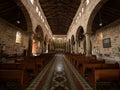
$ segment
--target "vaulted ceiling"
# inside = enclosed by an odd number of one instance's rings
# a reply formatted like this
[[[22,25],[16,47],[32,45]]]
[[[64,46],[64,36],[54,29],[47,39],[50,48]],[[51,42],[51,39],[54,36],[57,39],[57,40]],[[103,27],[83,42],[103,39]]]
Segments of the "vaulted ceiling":
[[[99,29],[113,22],[118,19],[120,19],[120,0],[108,0],[102,7],[98,12],[95,17],[93,22],[92,29],[94,32]]]
[[[39,0],[39,1],[44,13],[45,13],[45,15],[47,18],[47,20],[50,26],[53,33],[54,34],[62,35],[63,34],[67,34],[67,32],[69,28],[69,26],[70,26],[75,15],[80,4],[81,0]]]
[[[14,2],[18,0],[0,0],[0,18],[1,18],[16,26],[26,31],[27,29],[27,23],[23,13],[21,9],[21,8]]]

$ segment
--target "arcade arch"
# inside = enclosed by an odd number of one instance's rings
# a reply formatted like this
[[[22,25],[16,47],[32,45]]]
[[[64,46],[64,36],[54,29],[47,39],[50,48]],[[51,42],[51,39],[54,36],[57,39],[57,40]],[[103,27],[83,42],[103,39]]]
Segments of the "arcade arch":
[[[77,43],[76,44],[77,45],[77,49],[76,49],[77,50],[77,53],[83,53],[85,50],[82,49],[85,49],[85,48],[83,44],[80,44],[83,43],[84,40],[85,40],[84,31],[82,26],[79,26],[79,28],[77,29],[77,32],[76,32],[76,41]],[[82,48],[83,46],[84,48]],[[81,45],[82,45],[82,46]],[[81,48],[80,47],[81,47]]]
[[[43,46],[44,36],[43,31],[40,25],[38,25],[35,30],[35,32],[33,36],[33,38],[32,51],[33,55],[39,54],[43,52]]]

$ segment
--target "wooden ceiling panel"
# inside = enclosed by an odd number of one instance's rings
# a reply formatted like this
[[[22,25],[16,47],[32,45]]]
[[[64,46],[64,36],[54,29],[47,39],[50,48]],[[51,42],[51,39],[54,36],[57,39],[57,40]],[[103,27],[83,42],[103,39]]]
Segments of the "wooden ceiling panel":
[[[63,35],[68,33],[67,32],[77,11],[77,10],[80,5],[81,0],[39,0],[39,2],[43,10],[43,12],[44,12],[50,26],[52,30],[53,34],[59,34]]]

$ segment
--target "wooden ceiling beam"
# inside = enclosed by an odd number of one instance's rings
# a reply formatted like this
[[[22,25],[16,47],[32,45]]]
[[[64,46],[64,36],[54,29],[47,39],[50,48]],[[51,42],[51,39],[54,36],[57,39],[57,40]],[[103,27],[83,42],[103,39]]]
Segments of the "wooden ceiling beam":
[[[40,1],[40,0],[38,1],[42,3],[40,3],[44,13],[45,13],[45,15],[51,28],[53,32],[53,34],[57,33],[66,34],[68,29],[69,29],[70,24],[71,24],[75,14],[76,14],[77,10],[78,6],[79,8],[80,2],[79,0],[58,0],[60,1],[56,0],[52,0],[50,1],[46,0],[44,3],[44,1]]]

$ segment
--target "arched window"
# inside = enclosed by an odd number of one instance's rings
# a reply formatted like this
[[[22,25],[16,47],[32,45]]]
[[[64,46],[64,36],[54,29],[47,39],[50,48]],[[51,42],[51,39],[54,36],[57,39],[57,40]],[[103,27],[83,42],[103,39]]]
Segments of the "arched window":
[[[22,33],[21,32],[17,32],[16,35],[16,43],[22,43]]]

